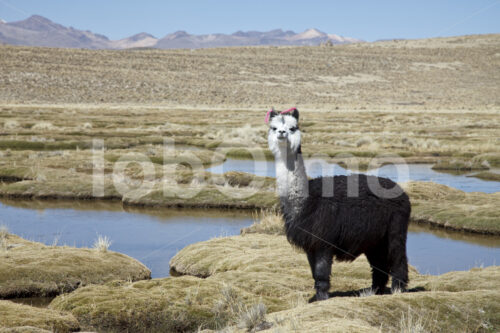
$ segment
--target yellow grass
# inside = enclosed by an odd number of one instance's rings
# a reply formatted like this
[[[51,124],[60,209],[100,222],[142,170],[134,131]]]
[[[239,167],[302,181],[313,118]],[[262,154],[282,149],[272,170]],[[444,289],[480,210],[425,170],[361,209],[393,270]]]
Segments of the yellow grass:
[[[415,222],[427,223],[441,227],[462,231],[500,235],[500,218],[498,202],[500,201],[500,192],[489,194],[478,192],[465,192],[442,185],[430,182],[409,182],[402,185],[409,194],[412,206],[412,211],[411,220]]]
[[[194,50],[138,50],[118,51],[61,49],[0,46],[0,63],[4,76],[0,91],[0,99],[7,102],[38,103],[144,103],[216,107],[225,106],[242,108],[275,106],[283,108],[293,104],[304,108],[339,109],[436,109],[440,108],[473,110],[498,108],[497,74],[500,34],[494,34],[431,39],[354,44],[331,47],[243,47]]]
[[[218,238],[188,246],[179,252],[171,261],[171,266],[177,274],[189,275],[129,283],[111,283],[101,286],[89,286],[56,298],[49,308],[71,312],[86,329],[110,330],[114,326],[117,331],[127,328],[139,331],[172,331],[176,329],[222,329],[226,324],[229,331],[246,331],[245,317],[249,326],[268,327],[270,332],[309,331],[317,332],[332,331],[400,332],[422,326],[427,331],[494,331],[500,326],[500,306],[496,300],[500,295],[500,267],[477,268],[466,272],[452,272],[439,276],[421,275],[411,267],[409,288],[415,292],[380,296],[370,296],[364,292],[371,283],[371,269],[363,256],[351,263],[333,263],[331,292],[334,297],[324,302],[307,304],[307,299],[314,293],[313,282],[305,254],[294,250],[283,236],[253,233],[242,236]],[[267,314],[263,313],[263,306],[267,307]],[[361,293],[365,297],[355,297]]]
[[[10,301],[0,300],[0,332],[5,333],[25,333],[72,332],[80,330],[80,325],[73,315],[52,310],[36,308],[31,306],[18,304]]]
[[[79,249],[65,246],[47,246],[40,243],[28,241],[9,233],[6,237],[6,249],[0,252],[0,298],[43,296],[50,296],[71,291],[81,286],[98,283],[102,283],[113,280],[129,280],[134,281],[150,278],[150,271],[145,266],[134,259],[122,254],[109,251],[104,253],[97,250],[83,248]]]

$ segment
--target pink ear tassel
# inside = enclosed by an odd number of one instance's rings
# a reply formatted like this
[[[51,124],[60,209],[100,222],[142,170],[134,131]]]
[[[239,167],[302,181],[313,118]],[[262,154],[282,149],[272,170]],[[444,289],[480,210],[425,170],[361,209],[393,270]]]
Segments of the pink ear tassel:
[[[291,108],[287,110],[280,112],[280,114],[283,114],[291,112],[297,109],[294,107],[292,108]]]
[[[270,115],[273,110],[272,109],[268,111],[267,112],[265,120],[265,123],[268,123],[269,121]]]
[[[265,120],[265,123],[268,123],[269,121],[270,115],[273,110],[272,109],[268,111],[267,112]],[[285,114],[293,111],[297,109],[294,107],[287,110],[279,112],[281,113],[279,114]]]

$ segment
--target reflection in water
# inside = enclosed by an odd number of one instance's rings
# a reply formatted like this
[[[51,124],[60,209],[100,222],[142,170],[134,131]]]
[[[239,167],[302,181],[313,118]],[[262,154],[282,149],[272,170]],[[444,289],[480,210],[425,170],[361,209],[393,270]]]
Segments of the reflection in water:
[[[431,164],[410,164],[406,165],[386,165],[379,168],[368,171],[367,174],[386,177],[398,182],[402,182],[410,180],[423,181],[430,181],[459,189],[466,192],[478,191],[488,193],[492,193],[500,191],[500,182],[492,181],[486,181],[472,177],[468,177],[469,174],[454,175],[446,173],[442,173],[434,171]],[[273,161],[255,161],[249,160],[227,159],[224,163],[207,169],[208,172],[221,173],[231,171],[238,171],[252,173],[261,176],[275,177],[275,169]],[[308,176],[313,178],[321,176],[344,175],[351,173],[351,171],[345,169],[337,164],[330,164],[318,159],[311,159],[305,161]]]
[[[56,238],[59,245],[67,245],[79,247],[91,247],[98,234],[108,236],[112,242],[110,249],[126,254],[139,260],[152,269],[152,277],[161,277],[169,275],[169,261],[176,252],[190,244],[221,236],[238,235],[241,228],[248,226],[253,222],[251,212],[233,211],[142,208],[125,208],[118,202],[113,203],[98,201],[94,202],[36,201],[1,201],[0,206],[0,224],[5,224],[11,232],[27,239],[52,244]],[[465,270],[482,265],[486,266],[500,264],[500,239],[496,237],[465,234],[411,225],[408,237],[408,255],[410,263],[418,268],[421,273],[439,274],[454,270]]]

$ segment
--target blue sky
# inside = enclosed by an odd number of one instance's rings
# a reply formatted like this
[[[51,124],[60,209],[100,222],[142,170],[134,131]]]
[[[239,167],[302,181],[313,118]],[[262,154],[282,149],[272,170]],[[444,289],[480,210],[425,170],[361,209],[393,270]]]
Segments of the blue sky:
[[[316,28],[325,32],[363,39],[369,41],[388,38],[419,38],[500,32],[500,0],[473,0],[369,1],[356,0],[348,1],[320,1],[316,0],[300,1],[290,0],[286,1],[262,0],[244,1],[232,0],[206,1],[184,0],[169,1],[151,0],[136,1],[92,0],[0,0],[0,18],[9,21],[21,20],[33,14],[39,14],[63,25],[104,34],[112,39],[119,39],[141,32],[147,32],[159,37],[178,30],[184,30],[192,34],[231,33],[240,30],[246,31],[251,30],[266,31],[279,28],[299,32],[309,28]]]

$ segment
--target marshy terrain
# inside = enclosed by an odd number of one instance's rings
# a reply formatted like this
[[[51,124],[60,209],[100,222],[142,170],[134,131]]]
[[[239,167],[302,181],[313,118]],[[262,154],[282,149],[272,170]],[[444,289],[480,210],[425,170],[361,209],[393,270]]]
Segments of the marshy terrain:
[[[330,47],[245,47],[217,49],[100,51],[0,46],[0,197],[0,225],[9,225],[0,230],[0,299],[0,332],[30,332],[90,330],[105,331],[189,331],[204,330],[288,332],[292,331],[431,332],[492,332],[500,330],[500,271],[498,266],[482,267],[430,276],[411,268],[410,293],[376,296],[365,290],[371,283],[370,267],[363,256],[350,264],[334,263],[331,293],[337,298],[309,305],[313,282],[305,255],[292,249],[283,235],[283,222],[278,212],[273,173],[257,172],[257,165],[272,165],[272,156],[267,149],[265,113],[271,105],[281,110],[296,105],[301,112],[303,152],[308,161],[320,160],[349,172],[369,172],[391,162],[429,167],[425,176],[415,174],[410,167],[409,178],[402,184],[412,200],[412,223],[421,230],[432,227],[458,232],[484,234],[491,249],[500,247],[500,70],[500,34],[435,39],[363,43]],[[45,231],[26,224],[23,232],[15,218],[27,219],[26,209],[48,210],[53,199],[63,199],[68,210],[82,200],[108,200],[131,213],[144,208],[153,213],[165,207],[183,208],[170,214],[198,219],[212,215],[207,211],[188,212],[182,209],[244,209],[249,212],[211,216],[220,221],[201,241],[183,248],[170,260],[171,276],[155,275],[136,259],[108,250],[114,239],[98,238],[95,244],[58,244],[57,230]],[[46,307],[38,308],[6,299],[44,296],[57,297]],[[244,224],[241,235],[228,237],[211,233],[218,227],[234,236]],[[29,228],[41,231],[24,239],[10,233],[27,234]],[[168,229],[187,234],[197,225],[186,222],[186,230]],[[441,181],[430,172],[446,173],[449,181]],[[144,225],[160,236],[162,232],[144,219]],[[241,221],[238,227],[229,227],[230,220]],[[116,224],[112,228],[128,228],[129,223]],[[264,212],[253,218],[247,218],[255,210]]]

